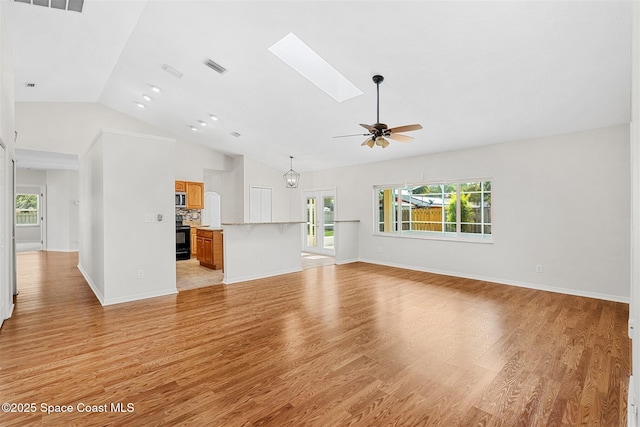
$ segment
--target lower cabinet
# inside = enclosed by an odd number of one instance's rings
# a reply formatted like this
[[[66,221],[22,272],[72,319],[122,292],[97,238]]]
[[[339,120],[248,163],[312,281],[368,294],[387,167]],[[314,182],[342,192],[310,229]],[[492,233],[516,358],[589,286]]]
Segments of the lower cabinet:
[[[223,246],[222,241],[223,237],[222,230],[214,230],[198,229],[196,235],[197,258],[200,263],[200,265],[214,269],[223,269]]]
[[[191,256],[192,258],[196,257],[197,253],[197,230],[195,227],[191,227],[190,233],[191,241],[190,246],[191,252]]]

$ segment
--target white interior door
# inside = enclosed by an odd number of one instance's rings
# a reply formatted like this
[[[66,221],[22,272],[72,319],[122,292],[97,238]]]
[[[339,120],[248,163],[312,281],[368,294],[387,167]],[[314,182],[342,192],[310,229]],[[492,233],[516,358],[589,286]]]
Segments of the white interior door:
[[[304,203],[306,223],[305,231],[304,250],[308,252],[319,253],[335,256],[334,239],[335,194],[334,190],[327,190],[327,191],[305,192]]]

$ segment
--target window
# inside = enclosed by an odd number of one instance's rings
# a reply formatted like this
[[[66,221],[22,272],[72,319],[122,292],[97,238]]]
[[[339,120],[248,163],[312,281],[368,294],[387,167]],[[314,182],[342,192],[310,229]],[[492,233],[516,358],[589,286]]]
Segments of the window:
[[[39,225],[39,198],[37,194],[16,194],[16,225]]]
[[[379,204],[376,210],[376,234],[390,234],[414,237],[491,240],[491,181],[486,180],[465,181],[397,186],[374,186],[375,198]]]

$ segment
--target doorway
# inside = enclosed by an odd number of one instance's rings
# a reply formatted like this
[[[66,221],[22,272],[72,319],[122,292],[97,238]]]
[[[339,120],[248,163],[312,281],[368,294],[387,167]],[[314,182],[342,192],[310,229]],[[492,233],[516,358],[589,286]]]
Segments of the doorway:
[[[15,234],[16,248],[16,252],[35,251],[46,250],[46,187],[35,185],[17,185],[15,197],[15,215],[16,229]]]
[[[334,237],[334,219],[336,210],[335,195],[335,190],[323,190],[325,191],[304,192],[305,213],[306,223],[303,249],[306,252],[335,256]]]

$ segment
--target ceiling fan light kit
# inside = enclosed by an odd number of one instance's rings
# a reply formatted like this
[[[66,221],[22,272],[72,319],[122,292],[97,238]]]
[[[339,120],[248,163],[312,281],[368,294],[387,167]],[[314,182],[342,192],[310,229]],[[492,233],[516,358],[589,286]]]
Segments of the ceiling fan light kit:
[[[362,124],[359,125],[366,129],[370,132],[366,134],[346,135],[334,137],[334,138],[354,136],[368,136],[368,138],[360,145],[372,148],[376,145],[385,148],[390,144],[387,138],[395,141],[404,142],[410,142],[414,138],[406,135],[399,134],[399,132],[407,132],[422,129],[421,124],[416,124],[400,126],[393,128],[389,128],[385,123],[380,123],[379,114],[379,85],[384,79],[384,77],[380,75],[373,75],[373,81],[376,85],[377,95],[376,110],[377,114],[376,119],[376,123],[372,125]]]

